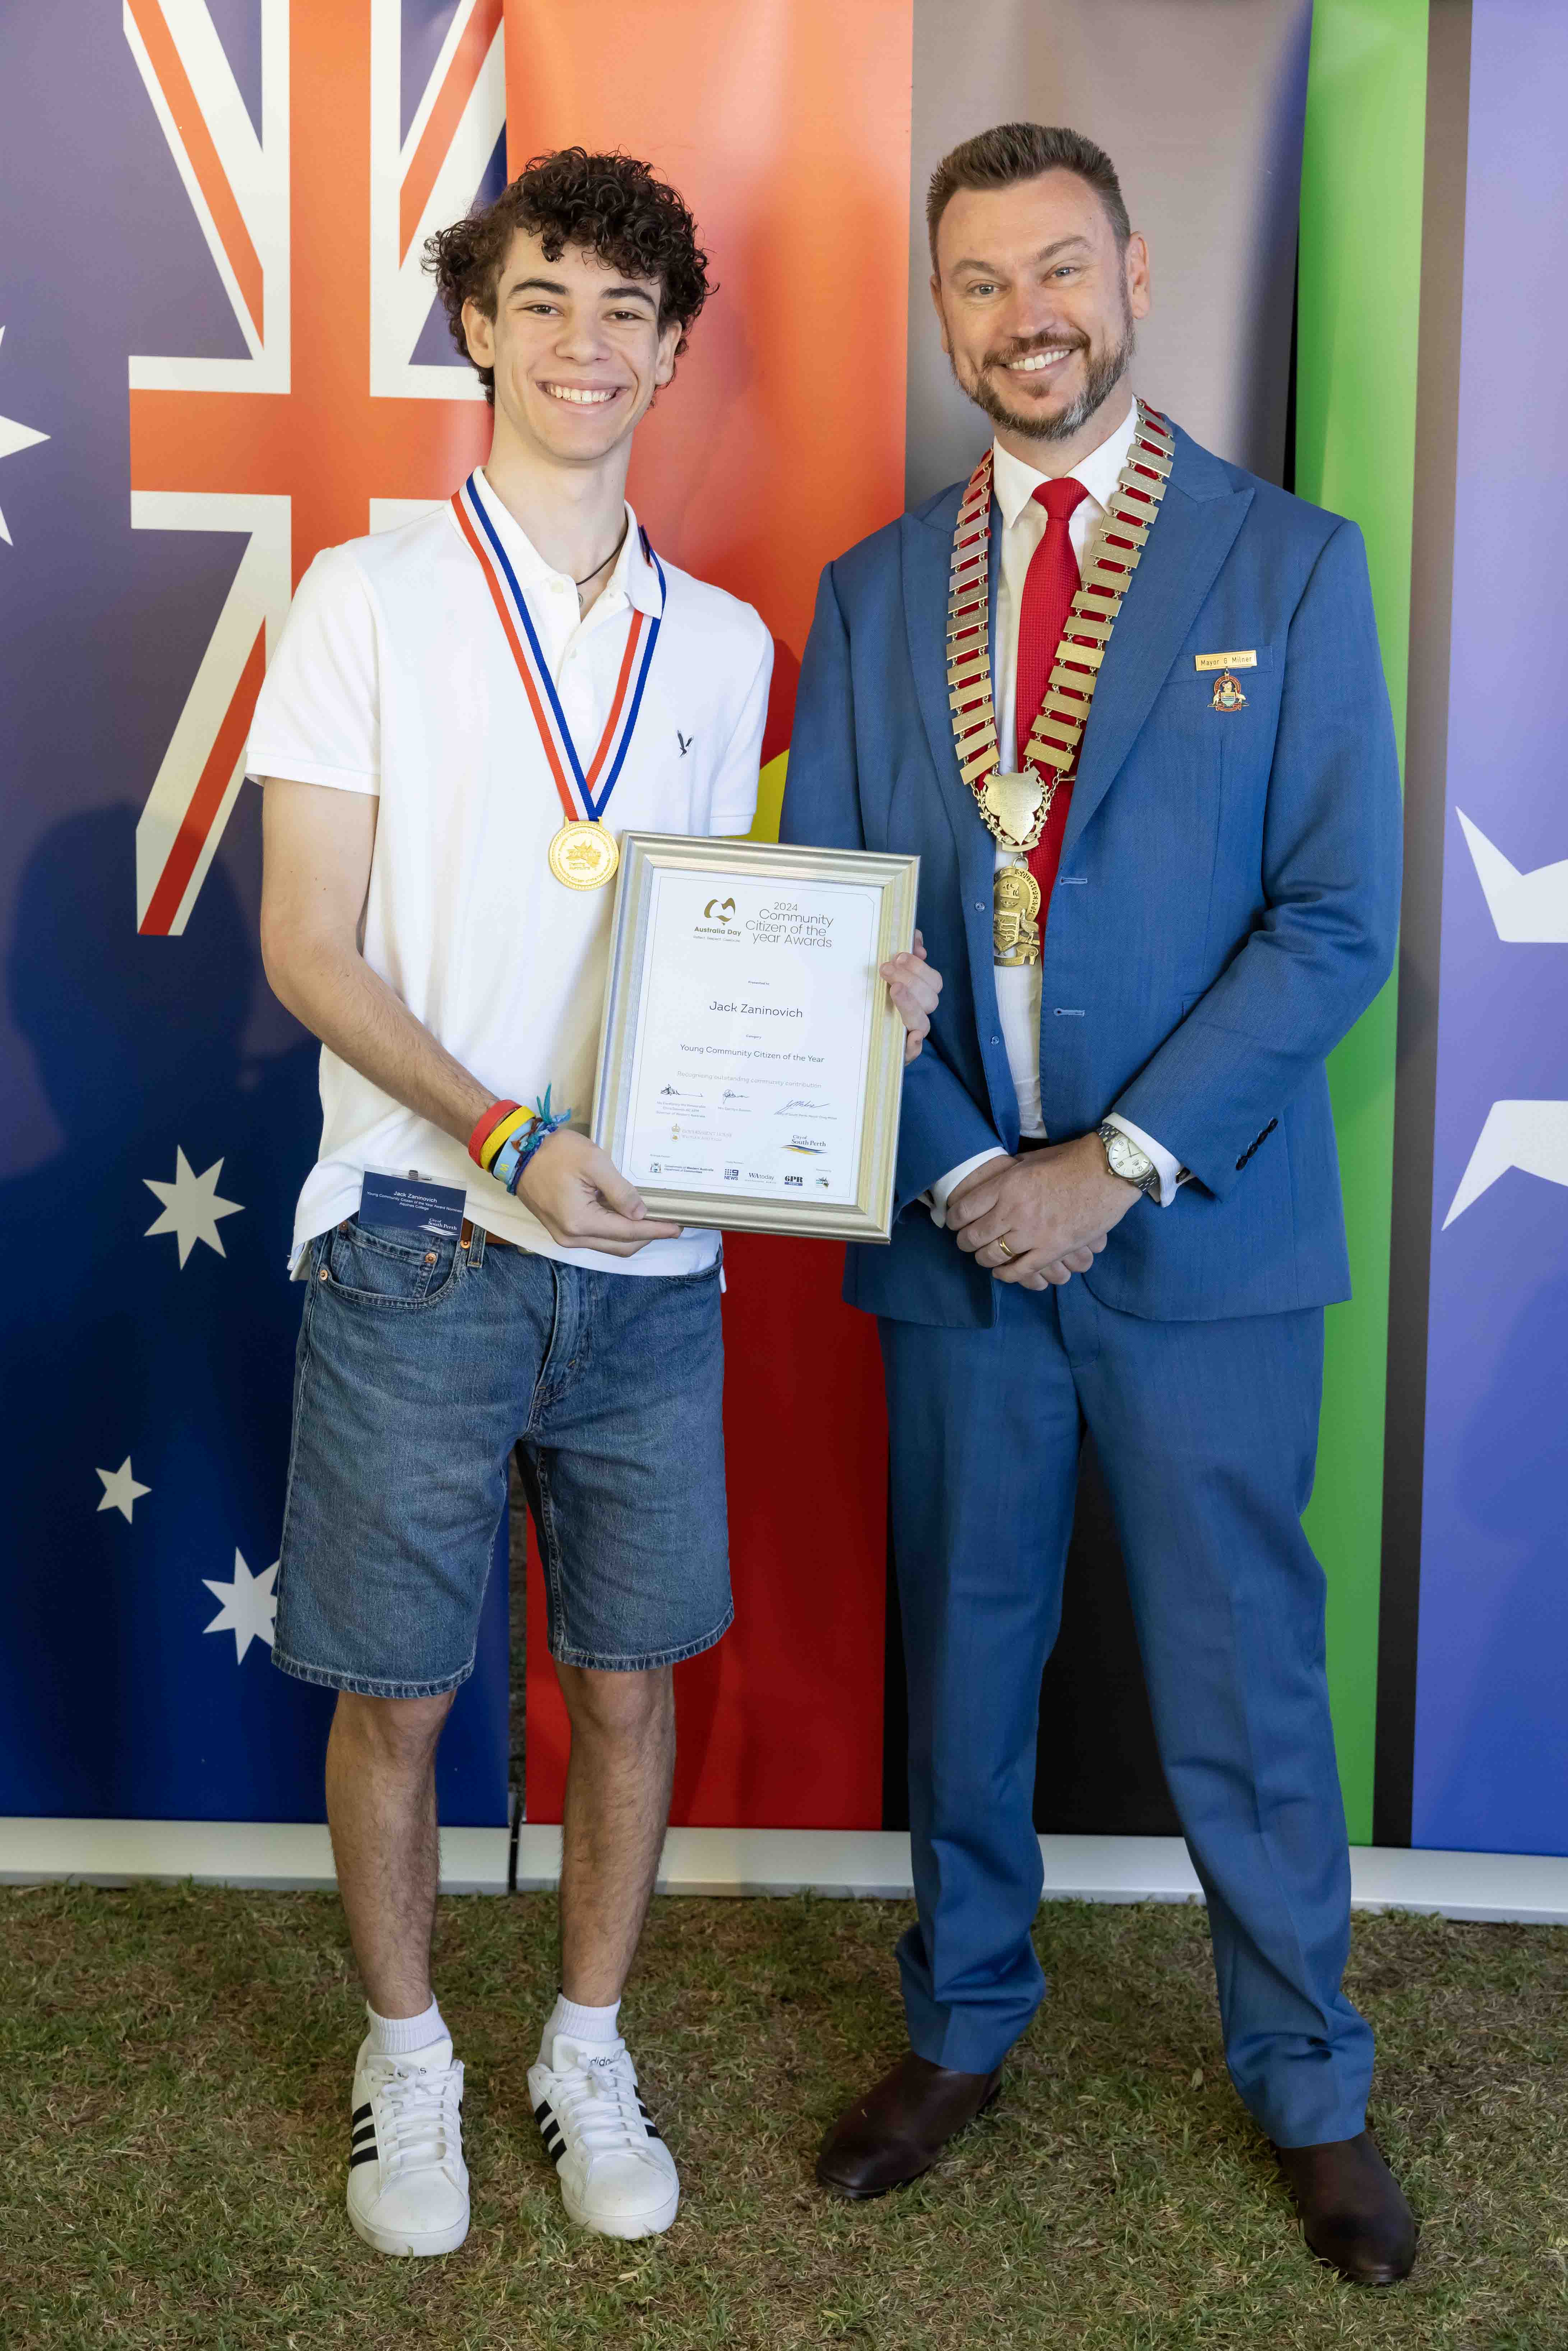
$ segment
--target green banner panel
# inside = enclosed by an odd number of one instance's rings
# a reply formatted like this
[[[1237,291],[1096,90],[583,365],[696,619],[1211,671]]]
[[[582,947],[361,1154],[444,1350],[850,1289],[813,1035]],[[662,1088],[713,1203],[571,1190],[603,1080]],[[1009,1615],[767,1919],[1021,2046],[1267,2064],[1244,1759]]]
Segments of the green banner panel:
[[[1407,665],[1427,37],[1427,0],[1316,0],[1310,57],[1301,209],[1295,489],[1301,496],[1354,519],[1364,536],[1387,680],[1403,758]],[[1342,1779],[1352,1842],[1371,1842],[1372,1825],[1395,1085],[1396,988],[1392,981],[1329,1062],[1355,1297],[1329,1311],[1318,1481],[1306,1525],[1329,1582],[1328,1660]]]

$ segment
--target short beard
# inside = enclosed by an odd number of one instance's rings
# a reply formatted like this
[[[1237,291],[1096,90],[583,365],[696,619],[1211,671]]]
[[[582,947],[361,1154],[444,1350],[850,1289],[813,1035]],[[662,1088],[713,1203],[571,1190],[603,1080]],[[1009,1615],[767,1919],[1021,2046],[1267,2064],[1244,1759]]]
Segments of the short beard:
[[[1019,414],[1010,409],[992,382],[988,365],[981,370],[974,389],[960,382],[960,387],[994,423],[1030,440],[1060,443],[1076,435],[1109,397],[1130,368],[1135,347],[1135,329],[1130,313],[1124,307],[1123,337],[1114,344],[1098,353],[1088,351],[1084,389],[1065,409],[1052,415]]]

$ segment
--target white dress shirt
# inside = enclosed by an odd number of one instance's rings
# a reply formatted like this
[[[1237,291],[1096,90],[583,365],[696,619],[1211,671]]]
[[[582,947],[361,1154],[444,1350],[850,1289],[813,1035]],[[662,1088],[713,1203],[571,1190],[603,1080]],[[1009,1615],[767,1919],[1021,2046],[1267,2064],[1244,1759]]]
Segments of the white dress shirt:
[[[1033,494],[1049,478],[996,443],[993,448],[993,488],[1001,528],[994,640],[994,694],[998,743],[1008,768],[1017,770],[1016,705],[1019,626],[1027,572],[1047,528],[1048,516]],[[1042,966],[1038,963],[994,967],[1000,1026],[1019,1104],[1020,1137],[1044,1138],[1040,1072]],[[1136,415],[1134,405],[1120,426],[1070,473],[1087,491],[1068,521],[1071,547],[1082,573],[1087,548],[1097,534],[1132,443]],[[1154,1161],[1159,1176],[1158,1201],[1167,1207],[1176,1198],[1180,1165],[1159,1143],[1114,1113],[1109,1119]],[[967,1175],[999,1153],[993,1148],[958,1165],[930,1187],[934,1220],[945,1224],[947,1197]],[[998,870],[1014,862],[1016,852],[998,847]]]

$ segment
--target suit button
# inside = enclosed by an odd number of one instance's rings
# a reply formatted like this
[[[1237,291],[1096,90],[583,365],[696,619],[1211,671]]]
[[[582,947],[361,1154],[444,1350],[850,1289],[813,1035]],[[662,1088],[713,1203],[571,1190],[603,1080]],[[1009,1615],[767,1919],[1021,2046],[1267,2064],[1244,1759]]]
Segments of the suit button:
[[[974,904],[976,911],[984,912],[984,901],[976,901]]]
[[[990,1041],[993,1046],[999,1046],[1003,1040],[998,1033],[991,1036]]]

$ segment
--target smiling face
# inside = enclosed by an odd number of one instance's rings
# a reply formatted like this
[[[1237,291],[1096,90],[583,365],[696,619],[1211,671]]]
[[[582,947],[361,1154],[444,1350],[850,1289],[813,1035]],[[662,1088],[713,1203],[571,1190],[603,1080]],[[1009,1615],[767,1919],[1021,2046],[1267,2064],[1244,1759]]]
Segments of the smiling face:
[[[1054,169],[1000,188],[956,189],[938,221],[932,290],[944,343],[960,388],[994,421],[1001,442],[1032,463],[1029,444],[1074,442],[1086,432],[1125,373],[1134,349],[1134,322],[1149,312],[1148,256],[1143,236],[1134,233],[1121,252],[1111,220],[1095,189],[1071,171]]]
[[[660,328],[660,281],[626,277],[579,246],[568,244],[555,261],[546,259],[540,236],[517,230],[499,270],[494,318],[470,299],[461,314],[474,363],[494,371],[497,424],[533,451],[560,464],[593,466],[623,444],[660,388],[671,380],[681,328],[678,319]]]

